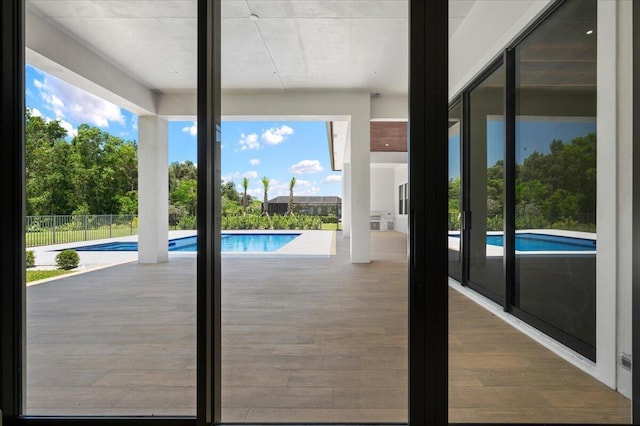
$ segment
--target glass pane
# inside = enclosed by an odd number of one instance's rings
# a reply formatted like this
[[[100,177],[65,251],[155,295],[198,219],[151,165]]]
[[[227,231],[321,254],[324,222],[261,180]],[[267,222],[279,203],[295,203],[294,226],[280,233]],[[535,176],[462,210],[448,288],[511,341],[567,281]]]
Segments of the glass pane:
[[[504,158],[504,85],[505,77],[504,66],[502,65],[470,93],[470,116],[469,120],[470,138],[470,209],[471,213],[470,250],[470,281],[484,289],[489,297],[499,301],[504,297],[503,248],[498,242],[502,240],[503,232],[504,185],[504,174],[503,170]]]
[[[25,71],[26,131],[26,246],[34,255],[27,271],[23,412],[29,415],[110,416],[196,416],[196,253],[195,249],[196,167],[196,130],[193,121],[174,131],[166,118],[149,114],[166,91],[196,88],[197,1],[165,2],[132,1],[120,2],[26,1],[27,66]],[[185,114],[167,103],[166,116]],[[176,165],[170,173],[169,163]]]
[[[462,107],[460,102],[449,112],[449,179],[449,198],[448,202],[449,224],[448,230],[449,238],[449,275],[459,281],[462,280],[461,225],[462,200],[461,183],[461,125]]]
[[[539,327],[554,327],[551,333],[577,351],[595,361],[596,315],[595,311],[596,221],[596,35],[587,31],[596,28],[596,1],[575,1],[568,3],[542,25],[517,48],[516,201],[516,251],[518,278],[515,305],[542,322]],[[561,39],[563,49],[547,49],[551,45],[557,45]]]

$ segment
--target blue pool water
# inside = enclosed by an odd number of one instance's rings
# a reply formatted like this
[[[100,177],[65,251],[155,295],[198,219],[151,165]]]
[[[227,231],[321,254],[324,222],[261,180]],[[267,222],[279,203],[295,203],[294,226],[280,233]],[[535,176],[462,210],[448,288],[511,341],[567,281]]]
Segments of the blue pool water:
[[[221,244],[222,252],[274,252],[300,235],[292,233],[290,234],[221,234]],[[138,251],[138,246],[137,242],[112,242],[107,243],[76,247],[72,248],[77,251]],[[197,251],[197,236],[188,237],[169,240],[169,251]]]
[[[520,233],[515,236],[516,251],[596,251],[596,240],[571,237],[549,235],[545,234]],[[490,245],[503,246],[503,235],[487,235],[486,239],[486,243]],[[453,237],[459,237],[459,235],[449,235]]]

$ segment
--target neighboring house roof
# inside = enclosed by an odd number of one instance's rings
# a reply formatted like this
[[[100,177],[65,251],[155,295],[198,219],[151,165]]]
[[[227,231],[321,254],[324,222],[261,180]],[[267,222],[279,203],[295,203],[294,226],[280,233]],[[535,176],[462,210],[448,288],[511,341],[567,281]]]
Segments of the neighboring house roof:
[[[293,199],[294,204],[341,204],[341,198],[336,196],[294,196]],[[288,196],[278,196],[268,201],[268,203],[273,204],[288,204],[289,198]]]

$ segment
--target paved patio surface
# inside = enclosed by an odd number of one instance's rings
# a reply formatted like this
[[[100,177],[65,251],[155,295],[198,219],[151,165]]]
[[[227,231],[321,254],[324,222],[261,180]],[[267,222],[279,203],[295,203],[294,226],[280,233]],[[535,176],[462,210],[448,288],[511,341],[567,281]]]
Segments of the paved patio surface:
[[[372,232],[373,262],[365,266],[348,263],[348,241],[337,237],[337,256],[278,260],[271,258],[223,258],[223,421],[230,422],[405,422],[407,417],[407,325],[406,236],[392,232]],[[195,257],[176,257],[164,265],[139,265],[134,262],[32,286],[27,289],[27,414],[119,415],[195,415]],[[456,291],[450,292],[450,421],[549,422],[629,422],[629,401],[543,348]]]

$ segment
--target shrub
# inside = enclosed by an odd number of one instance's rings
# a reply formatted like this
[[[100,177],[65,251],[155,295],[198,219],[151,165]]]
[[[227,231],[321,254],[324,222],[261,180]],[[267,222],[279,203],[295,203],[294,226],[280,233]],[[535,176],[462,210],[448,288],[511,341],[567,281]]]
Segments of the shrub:
[[[64,250],[57,254],[56,258],[55,258],[58,269],[67,270],[73,269],[77,267],[79,263],[79,254],[74,250],[68,249]]]
[[[26,264],[26,268],[31,268],[35,266],[35,255],[34,251],[30,250],[28,251],[26,251],[26,257],[25,255]]]
[[[196,229],[196,217],[194,216],[184,216],[178,221],[177,226],[179,229],[186,230],[192,230]]]
[[[338,218],[334,215],[324,215],[320,217],[322,222],[322,223],[327,224],[331,224],[329,223],[335,224],[338,222]]]
[[[278,229],[321,229],[321,221],[320,217],[316,216],[290,215],[286,216],[275,214],[271,216],[266,216],[247,214],[248,215],[235,216],[233,215],[223,216],[221,221],[222,229]]]

